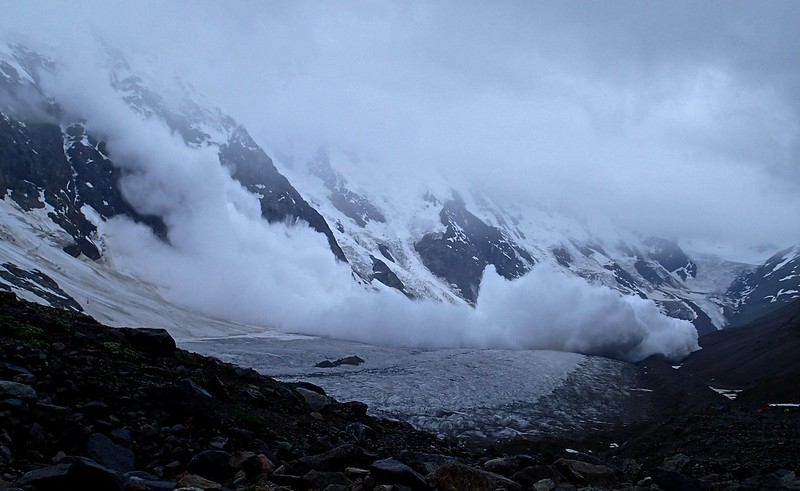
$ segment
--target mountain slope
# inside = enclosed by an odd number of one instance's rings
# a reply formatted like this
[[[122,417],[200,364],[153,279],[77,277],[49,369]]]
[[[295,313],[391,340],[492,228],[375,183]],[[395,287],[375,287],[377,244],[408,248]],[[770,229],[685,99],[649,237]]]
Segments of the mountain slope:
[[[730,286],[726,294],[730,299],[728,316],[731,325],[736,326],[746,324],[782,306],[800,298],[800,246],[794,246],[778,252],[769,258],[764,264],[753,270],[740,275]]]
[[[579,222],[532,205],[508,207],[474,189],[430,188],[422,176],[411,187],[370,178],[335,155],[323,151],[307,165],[288,170],[275,163],[242,126],[181,81],[171,85],[134,69],[119,53],[107,49],[108,97],[121,102],[142,121],[164,126],[188,149],[209,152],[232,179],[259,202],[260,217],[269,222],[304,223],[325,237],[334,258],[350,267],[357,283],[375,288],[392,288],[407,297],[478,306],[484,271],[491,267],[504,279],[514,281],[540,263],[625,294],[652,300],[666,315],[691,321],[701,335],[725,326],[732,318],[776,306],[797,294],[796,250],[786,251],[758,269],[723,261],[701,261],[687,255],[675,241],[622,234],[601,239]],[[144,172],[142,163],[126,162],[126,155],[108,151],[106,127],[81,118],[82,107],[65,103],[62,91],[47,92],[62,68],[57,62],[19,45],[2,45],[0,52],[0,198],[15,208],[5,207],[6,232],[10,237],[27,230],[26,240],[9,241],[21,259],[20,245],[41,238],[81,261],[88,259],[111,271],[115,267],[103,231],[105,222],[122,217],[147,225],[160,240],[169,243],[171,228],[158,207],[142,207],[121,183]],[[71,288],[62,286],[57,262],[50,253],[37,257],[47,263],[39,269],[32,260],[7,261],[1,276],[8,289],[29,289],[30,297],[79,309]],[[158,144],[143,136],[127,145],[146,147]],[[729,270],[740,272],[739,286],[726,284]],[[142,152],[140,158],[157,158],[158,154]],[[22,228],[12,220],[31,222]]]
[[[775,402],[800,402],[800,348],[800,299],[736,329],[727,329],[709,334],[700,338],[701,349],[689,356],[680,369],[710,382],[716,387],[737,389],[750,388],[759,391],[762,399],[770,398]]]

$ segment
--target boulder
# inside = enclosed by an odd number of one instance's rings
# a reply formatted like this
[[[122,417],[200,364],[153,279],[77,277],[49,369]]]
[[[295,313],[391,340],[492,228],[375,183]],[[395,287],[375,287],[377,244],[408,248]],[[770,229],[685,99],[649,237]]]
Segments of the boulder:
[[[37,393],[31,386],[20,383],[11,381],[0,380],[0,400],[9,399],[19,399],[27,401],[32,401],[37,399]]]
[[[108,468],[121,473],[125,473],[134,470],[135,459],[134,454],[131,450],[116,444],[105,435],[99,433],[95,433],[89,436],[87,447],[87,455],[96,462]]]
[[[524,467],[532,465],[534,463],[534,459],[530,456],[526,455],[516,455],[516,456],[496,458],[487,461],[482,465],[485,469],[491,472],[502,475],[506,477],[510,477],[515,473]]]
[[[302,475],[313,469],[318,471],[329,472],[340,471],[348,467],[366,465],[372,463],[376,457],[366,453],[364,450],[357,446],[348,444],[337,447],[317,455],[305,456],[290,463],[287,467]]]
[[[375,461],[370,467],[371,474],[378,483],[395,484],[400,484],[408,486],[414,490],[426,490],[431,489],[424,477],[405,464],[392,458]]]
[[[176,487],[197,488],[206,491],[214,491],[221,490],[222,486],[217,482],[210,480],[198,475],[189,473],[185,473],[179,477],[176,483]]]
[[[73,458],[63,460],[58,464],[28,472],[13,484],[21,488],[29,487],[38,490],[87,489],[101,489],[111,491],[123,491],[123,479],[115,472],[87,459]]]
[[[603,486],[610,487],[618,481],[617,476],[615,471],[610,467],[603,465],[593,464],[576,460],[561,458],[554,463],[555,467],[574,484],[586,486]]]
[[[301,478],[308,488],[315,489],[325,489],[329,486],[347,486],[349,488],[353,484],[351,480],[347,478],[345,474],[341,472],[324,472],[313,470],[311,470]]]
[[[521,491],[523,486],[503,476],[485,470],[473,468],[458,462],[448,462],[440,467],[428,477],[432,484],[434,484],[439,491],[458,491],[468,489],[474,491],[491,491],[500,490]]]
[[[231,461],[231,455],[227,452],[220,450],[205,450],[193,456],[190,460],[187,466],[187,471],[217,482],[224,482],[235,474],[236,470]]]
[[[320,411],[333,402],[333,400],[325,395],[321,395],[314,391],[302,387],[298,387],[294,389],[302,398],[311,410],[316,412]]]
[[[177,349],[176,343],[166,329],[160,328],[120,328],[120,330],[131,343],[137,348],[145,352],[157,355],[167,355],[173,352]]]
[[[377,434],[374,429],[362,423],[356,422],[348,424],[345,428],[345,433],[353,437],[358,443],[364,443],[369,440],[374,440],[377,438]]]

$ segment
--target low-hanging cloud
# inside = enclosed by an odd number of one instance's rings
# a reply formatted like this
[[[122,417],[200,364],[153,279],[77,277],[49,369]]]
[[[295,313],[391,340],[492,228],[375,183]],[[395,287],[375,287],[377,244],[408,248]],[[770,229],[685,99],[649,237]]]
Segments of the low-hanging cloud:
[[[665,2],[507,2],[502,5],[438,1],[364,3],[276,2],[237,2],[235,7],[208,0],[162,2],[142,0],[131,6],[98,0],[85,0],[79,9],[66,2],[30,0],[4,5],[0,24],[69,47],[71,56],[85,55],[90,31],[125,49],[151,54],[153,65],[184,76],[240,121],[272,156],[314,152],[321,145],[356,153],[373,166],[419,176],[433,166],[481,187],[500,201],[540,201],[575,216],[601,212],[622,226],[714,249],[725,245],[746,255],[749,248],[770,244],[780,248],[800,241],[800,231],[792,219],[800,214],[800,55],[800,6],[795,1]]]

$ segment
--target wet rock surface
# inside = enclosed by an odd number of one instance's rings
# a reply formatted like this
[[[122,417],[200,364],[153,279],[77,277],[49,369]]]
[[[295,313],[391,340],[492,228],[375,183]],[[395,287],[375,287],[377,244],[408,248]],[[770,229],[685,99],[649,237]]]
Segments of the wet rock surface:
[[[235,490],[310,489],[330,490],[483,489],[799,489],[798,460],[800,453],[800,413],[782,408],[717,402],[684,412],[682,398],[669,394],[677,406],[670,412],[651,407],[647,424],[557,439],[520,439],[465,446],[421,432],[404,423],[368,416],[362,404],[337,402],[312,384],[285,384],[251,370],[175,348],[165,332],[107,328],[82,315],[17,301],[11,294],[0,295],[0,488],[35,490],[66,489],[170,490],[174,489]]]

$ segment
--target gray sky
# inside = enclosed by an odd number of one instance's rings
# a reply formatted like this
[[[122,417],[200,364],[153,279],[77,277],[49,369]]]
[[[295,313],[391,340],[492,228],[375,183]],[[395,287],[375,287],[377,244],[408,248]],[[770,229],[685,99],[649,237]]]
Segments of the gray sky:
[[[52,1],[0,2],[0,29],[20,31],[43,42],[81,46],[94,32],[127,51],[150,56],[159,68],[182,76],[246,126],[271,155],[310,155],[322,144],[357,153],[366,164],[421,173],[432,167],[478,183],[491,193],[516,201],[536,200],[578,214],[603,213],[625,226],[703,246],[744,248],[770,244],[784,247],[800,239],[800,2],[712,2],[479,2],[417,1],[376,2],[148,1],[126,2]]]

